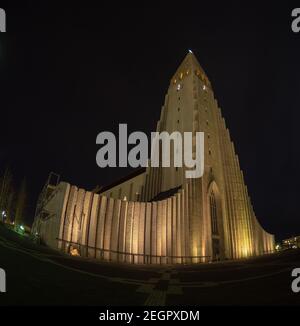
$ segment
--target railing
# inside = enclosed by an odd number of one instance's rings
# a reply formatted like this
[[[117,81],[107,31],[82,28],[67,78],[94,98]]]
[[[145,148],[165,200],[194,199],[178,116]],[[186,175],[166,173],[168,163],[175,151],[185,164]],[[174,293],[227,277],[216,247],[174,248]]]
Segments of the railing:
[[[59,246],[60,250],[66,253],[72,254],[71,251],[73,250],[77,250],[79,256],[84,257],[110,261],[123,262],[135,264],[184,264],[203,263],[211,261],[211,256],[180,256],[156,255],[136,253],[123,252],[115,250],[106,249],[84,245],[76,242],[68,241],[61,239],[56,239],[60,244]]]
[[[272,250],[267,250],[263,251],[263,255],[272,254],[278,252],[274,249]]]

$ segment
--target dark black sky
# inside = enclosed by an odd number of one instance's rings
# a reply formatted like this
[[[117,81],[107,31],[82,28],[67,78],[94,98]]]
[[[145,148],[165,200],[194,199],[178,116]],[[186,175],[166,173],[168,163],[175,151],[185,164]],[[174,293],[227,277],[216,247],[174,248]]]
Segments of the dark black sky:
[[[43,1],[22,1],[20,7],[10,0],[7,4],[0,1],[0,6],[7,11],[7,33],[0,33],[0,168],[2,172],[7,163],[11,166],[17,180],[27,176],[31,194],[31,208],[35,205],[36,198],[50,171],[58,172],[68,182],[90,189],[97,184],[104,185],[113,181],[127,173],[126,169],[99,169],[95,162],[97,147],[95,143],[96,135],[103,130],[116,131],[119,123],[128,123],[130,130],[154,131],[170,78],[186,54],[188,49],[192,49],[212,82],[213,88],[234,141],[256,213],[263,226],[269,231],[281,237],[300,233],[300,218],[298,204],[298,168],[300,161],[298,139],[300,79],[299,75],[300,59],[300,33],[294,34],[291,29],[291,10],[298,5],[287,2],[267,2],[264,7],[261,1],[248,6],[243,3],[200,1],[172,3],[171,7],[151,6],[117,5],[79,6]]]

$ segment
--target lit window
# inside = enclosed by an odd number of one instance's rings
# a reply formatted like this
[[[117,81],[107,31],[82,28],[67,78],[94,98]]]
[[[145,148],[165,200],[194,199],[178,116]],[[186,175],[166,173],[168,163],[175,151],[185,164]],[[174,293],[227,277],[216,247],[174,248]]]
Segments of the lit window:
[[[203,84],[203,90],[205,91],[207,89],[205,84],[204,86]]]
[[[184,78],[183,77],[183,73],[180,73],[180,79]]]
[[[177,87],[177,91],[178,91],[182,88],[181,84],[178,84]]]

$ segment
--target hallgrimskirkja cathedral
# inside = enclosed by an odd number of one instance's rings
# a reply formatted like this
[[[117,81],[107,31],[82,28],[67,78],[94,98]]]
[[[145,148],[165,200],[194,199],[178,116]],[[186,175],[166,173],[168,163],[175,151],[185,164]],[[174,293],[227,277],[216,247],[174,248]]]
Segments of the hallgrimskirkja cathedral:
[[[186,167],[148,167],[139,169],[127,177],[103,188],[88,191],[66,182],[47,183],[40,197],[32,230],[48,246],[76,255],[99,259],[140,264],[155,264],[196,263],[227,259],[236,259],[268,253],[274,251],[274,236],[264,230],[255,215],[233,143],[214,95],[211,84],[193,53],[189,51],[171,80],[156,128],[157,132],[204,132],[204,175],[199,178],[186,178],[185,173]]]

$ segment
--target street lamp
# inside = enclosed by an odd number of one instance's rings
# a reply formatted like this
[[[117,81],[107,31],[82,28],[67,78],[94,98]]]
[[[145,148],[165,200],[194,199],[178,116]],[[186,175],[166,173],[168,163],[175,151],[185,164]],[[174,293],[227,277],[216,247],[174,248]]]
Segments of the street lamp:
[[[3,210],[1,213],[2,219],[3,223],[6,217],[7,216],[5,211]]]

